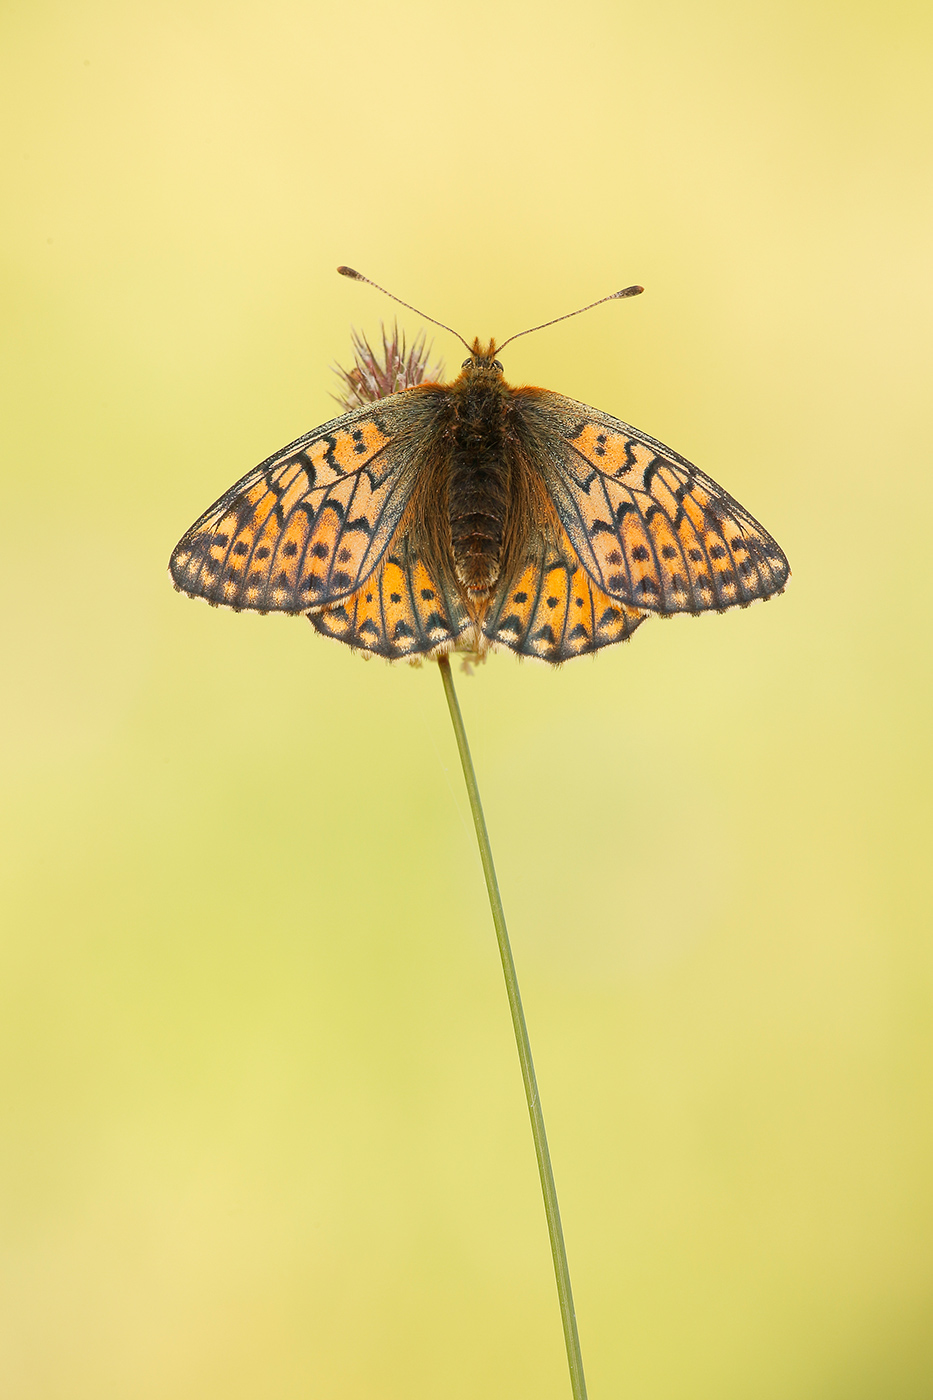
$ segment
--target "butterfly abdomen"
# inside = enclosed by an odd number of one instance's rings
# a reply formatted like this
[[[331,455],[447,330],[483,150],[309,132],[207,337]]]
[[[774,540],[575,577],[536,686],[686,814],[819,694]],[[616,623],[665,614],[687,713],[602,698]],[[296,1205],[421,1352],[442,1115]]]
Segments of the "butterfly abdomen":
[[[457,400],[448,484],[448,510],[455,569],[460,582],[470,593],[483,595],[493,587],[499,575],[512,483],[511,452],[507,421],[507,398],[500,378],[467,376]]]

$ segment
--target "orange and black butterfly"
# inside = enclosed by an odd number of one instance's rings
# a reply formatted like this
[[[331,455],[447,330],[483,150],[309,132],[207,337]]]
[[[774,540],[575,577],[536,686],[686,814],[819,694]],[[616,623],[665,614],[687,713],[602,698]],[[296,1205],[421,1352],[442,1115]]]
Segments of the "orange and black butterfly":
[[[507,385],[494,340],[484,347],[477,338],[453,383],[426,382],[352,409],[275,453],[236,483],[193,524],[173,551],[169,570],[178,589],[235,609],[306,614],[318,632],[387,659],[424,657],[457,649],[482,654],[495,645],[556,664],[630,637],[646,617],[741,607],[781,592],[790,574],[787,559],[775,541],[737,501],[675,451],[610,415],[545,389]],[[634,295],[642,288],[628,288],[614,297]]]

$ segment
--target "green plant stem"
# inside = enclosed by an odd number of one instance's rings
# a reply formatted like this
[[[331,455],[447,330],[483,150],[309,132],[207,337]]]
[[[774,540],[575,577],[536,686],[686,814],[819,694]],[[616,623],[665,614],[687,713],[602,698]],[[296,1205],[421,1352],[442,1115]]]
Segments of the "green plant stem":
[[[448,657],[443,655],[438,662],[457,742],[470,802],[501,959],[530,1118],[544,1202],[574,1400],[586,1400],[586,1388],[569,1272],[556,1191],[530,1045],[490,844],[474,769]]]

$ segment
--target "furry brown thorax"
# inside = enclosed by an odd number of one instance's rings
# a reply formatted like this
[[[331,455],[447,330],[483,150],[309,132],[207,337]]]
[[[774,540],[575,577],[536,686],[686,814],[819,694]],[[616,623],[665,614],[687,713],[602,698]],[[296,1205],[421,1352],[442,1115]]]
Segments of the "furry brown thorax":
[[[502,366],[495,358],[495,340],[484,347],[477,338],[457,380],[449,387],[454,398],[454,417],[449,429],[452,439],[447,498],[452,547],[457,578],[470,594],[484,596],[494,587],[500,573],[510,504],[513,494],[517,444],[508,419],[513,391],[504,383]]]

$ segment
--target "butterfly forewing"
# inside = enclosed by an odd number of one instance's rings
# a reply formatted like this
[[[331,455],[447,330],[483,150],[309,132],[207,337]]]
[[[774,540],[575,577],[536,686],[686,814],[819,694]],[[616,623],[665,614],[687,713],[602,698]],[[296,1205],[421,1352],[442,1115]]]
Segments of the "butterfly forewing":
[[[523,654],[558,663],[628,638],[646,615],[618,601],[597,588],[576,559],[564,532],[556,525],[540,537],[537,546],[512,577],[503,580],[484,620],[483,633],[488,640]]]
[[[667,613],[719,610],[772,596],[782,590],[789,575],[788,562],[777,544],[749,513],[711,479],[663,444],[609,415],[549,392],[541,402],[529,395],[528,418],[540,446],[543,478],[577,557],[600,588],[613,597],[652,612]]]
[[[217,604],[263,611],[303,612],[354,592],[375,569],[399,523],[416,479],[419,448],[430,439],[435,399],[415,389],[355,410],[312,431],[249,472],[197,520],[173,552],[170,565],[173,580],[182,591]],[[410,433],[413,418],[421,432]]]

